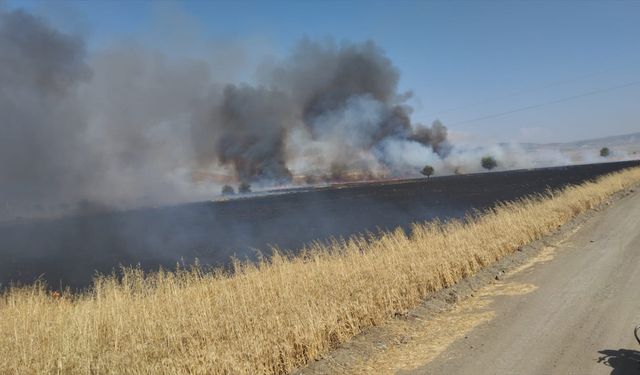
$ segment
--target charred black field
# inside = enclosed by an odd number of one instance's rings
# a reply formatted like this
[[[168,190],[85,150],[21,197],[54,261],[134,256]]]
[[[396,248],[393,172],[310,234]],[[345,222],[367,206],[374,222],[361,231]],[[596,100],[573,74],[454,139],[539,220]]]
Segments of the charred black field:
[[[343,185],[324,188],[291,190],[286,193],[225,201],[193,203],[167,207],[68,217],[59,219],[12,222],[0,224],[0,282],[4,287],[10,283],[29,283],[39,278],[52,287],[87,287],[96,273],[110,273],[121,265],[138,265],[147,270],[162,268],[174,269],[178,263],[191,264],[196,258],[204,266],[228,266],[232,256],[242,259],[255,259],[260,250],[267,255],[272,245],[281,249],[298,249],[310,242],[399,227],[407,228],[413,223],[437,218],[443,220],[462,217],[471,212],[488,208],[497,203],[592,179],[607,173],[638,165],[640,161],[631,161],[538,169],[437,177],[425,179]]]

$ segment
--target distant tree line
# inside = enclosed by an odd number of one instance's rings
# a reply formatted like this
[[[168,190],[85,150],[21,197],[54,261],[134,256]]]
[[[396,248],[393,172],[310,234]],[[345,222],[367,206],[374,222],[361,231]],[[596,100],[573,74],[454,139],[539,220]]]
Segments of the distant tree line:
[[[482,167],[488,170],[494,169],[498,164],[495,158],[491,156],[486,156],[481,158],[480,163]],[[425,165],[420,172],[423,175],[428,178],[434,174],[435,170],[433,166],[429,165]],[[454,172],[456,174],[461,174],[460,168],[456,168]]]
[[[497,166],[497,161],[491,156],[486,156],[481,159],[481,166],[486,169],[490,171],[491,170]]]
[[[237,191],[239,194],[243,194],[250,193],[251,191],[251,185],[245,182],[243,182],[239,184]],[[236,192],[234,188],[230,185],[227,184],[222,187],[222,195],[234,195]]]
[[[431,165],[427,165],[422,169],[421,174],[427,177],[428,178],[434,173],[434,169]]]

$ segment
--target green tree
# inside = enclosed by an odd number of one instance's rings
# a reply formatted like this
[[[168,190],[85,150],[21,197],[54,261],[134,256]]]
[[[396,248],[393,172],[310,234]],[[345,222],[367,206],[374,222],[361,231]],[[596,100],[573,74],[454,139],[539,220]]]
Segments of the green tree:
[[[421,170],[421,174],[427,177],[428,179],[434,173],[434,169],[431,165],[427,165]]]
[[[228,185],[224,185],[222,189],[222,194],[225,195],[231,195],[235,194],[235,192],[232,186]]]
[[[252,192],[251,191],[251,187],[249,183],[244,182],[240,184],[238,188],[238,192],[243,194]]]
[[[486,156],[481,159],[481,163],[482,167],[488,170],[490,170],[496,167],[497,166],[497,162],[496,161],[493,157],[489,156]]]
[[[609,148],[605,147],[603,147],[600,151],[600,156],[603,157],[608,157],[610,155],[610,151]]]

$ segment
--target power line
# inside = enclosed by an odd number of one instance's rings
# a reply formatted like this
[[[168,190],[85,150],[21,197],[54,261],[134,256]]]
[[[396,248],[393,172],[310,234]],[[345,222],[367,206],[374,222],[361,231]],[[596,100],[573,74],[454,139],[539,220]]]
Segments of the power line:
[[[503,112],[496,113],[476,118],[455,123],[448,124],[448,126],[453,126],[465,124],[479,121],[503,116],[514,113],[539,108],[545,106],[564,102],[584,97],[593,95],[624,88],[640,84],[640,80],[636,80],[628,83],[610,87],[591,91],[542,103],[526,106]]]
[[[551,82],[545,85],[536,87],[523,89],[512,92],[511,93],[463,105],[446,109],[428,114],[425,116],[431,117],[475,107],[500,100],[538,91],[553,87],[576,82],[586,79],[628,67],[629,65],[625,64],[620,66],[570,78]]]

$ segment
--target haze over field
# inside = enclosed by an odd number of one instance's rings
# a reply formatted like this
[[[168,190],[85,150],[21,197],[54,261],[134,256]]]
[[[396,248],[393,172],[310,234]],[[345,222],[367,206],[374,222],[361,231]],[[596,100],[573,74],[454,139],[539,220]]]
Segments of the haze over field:
[[[0,3],[0,111],[4,117],[0,135],[0,198],[4,212],[32,211],[96,206],[122,207],[206,199],[218,194],[223,183],[250,183],[255,189],[302,184],[384,178],[417,177],[424,164],[432,165],[438,175],[481,171],[480,158],[491,155],[498,160],[498,169],[524,168],[599,161],[596,149],[570,151],[544,146],[522,145],[514,139],[510,143],[491,142],[466,132],[454,131],[450,138],[446,125],[435,115],[422,122],[413,120],[417,98],[400,84],[402,67],[392,61],[382,45],[366,38],[353,41],[339,39],[301,37],[289,51],[277,55],[264,52],[246,78],[238,79],[235,65],[242,62],[246,46],[232,39],[222,44],[217,59],[170,53],[139,42],[134,35],[113,43],[94,44],[81,33],[60,28],[36,11]],[[632,151],[615,148],[611,160],[634,159]]]
[[[192,173],[214,171],[246,183],[290,184],[295,172],[310,180],[344,180],[357,177],[410,173],[421,164],[446,157],[450,147],[446,139],[447,129],[437,121],[430,126],[410,123],[411,108],[405,103],[410,94],[397,92],[398,70],[373,41],[358,43],[302,40],[285,60],[263,68],[257,84],[223,84],[210,75],[213,70],[222,80],[225,73],[202,61],[181,60],[158,55],[152,50],[123,45],[88,55],[82,38],[56,30],[43,19],[21,10],[0,13],[0,77],[3,87],[0,103],[4,119],[0,173],[5,182],[0,193],[5,201],[46,203],[85,199],[102,203],[129,201],[143,197],[158,200],[197,195],[198,189]],[[418,165],[404,155],[408,152],[420,154],[422,159]]]

